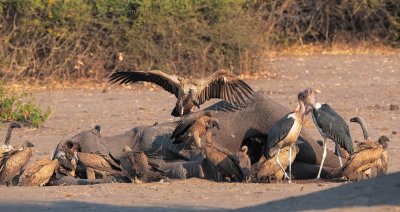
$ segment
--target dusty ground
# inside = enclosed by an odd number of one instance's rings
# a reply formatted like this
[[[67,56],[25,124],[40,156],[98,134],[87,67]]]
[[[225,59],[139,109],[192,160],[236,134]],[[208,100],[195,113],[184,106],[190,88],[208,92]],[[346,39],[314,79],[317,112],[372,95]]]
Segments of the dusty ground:
[[[369,211],[384,210],[400,211],[400,126],[400,110],[390,111],[390,104],[400,105],[400,56],[394,55],[335,55],[327,56],[322,55],[309,57],[291,56],[281,57],[268,60],[272,71],[279,73],[276,79],[265,79],[247,80],[255,90],[261,91],[290,108],[295,108],[297,92],[311,86],[320,92],[316,97],[321,102],[327,102],[347,120],[354,116],[362,116],[366,120],[371,138],[376,139],[383,134],[390,138],[390,155],[389,176],[359,183],[337,183],[322,181],[297,181],[292,184],[266,184],[220,183],[197,179],[145,184],[114,184],[83,186],[49,187],[0,187],[0,211],[30,211],[34,210],[49,211],[57,210],[66,211],[125,211],[132,210],[147,211],[212,210],[235,209],[246,211],[273,210],[283,211],[294,210],[327,210],[340,211],[344,209],[350,211],[365,210]],[[145,125],[173,120],[169,114],[175,103],[175,97],[164,91],[148,86],[135,86],[135,89],[121,89],[117,86],[112,86],[104,92],[100,89],[49,89],[32,91],[43,108],[50,106],[54,111],[52,116],[41,129],[25,128],[16,130],[11,141],[19,144],[29,139],[37,147],[32,161],[45,157],[49,157],[59,141],[70,137],[82,130],[90,129],[97,124],[101,124],[103,136],[121,133],[138,125]],[[361,140],[363,135],[358,124],[348,123],[354,140]],[[312,120],[308,117],[307,128],[313,131],[315,136],[319,137],[317,130],[310,124]],[[5,138],[5,125],[0,130],[0,138]],[[332,149],[333,145],[327,147]]]

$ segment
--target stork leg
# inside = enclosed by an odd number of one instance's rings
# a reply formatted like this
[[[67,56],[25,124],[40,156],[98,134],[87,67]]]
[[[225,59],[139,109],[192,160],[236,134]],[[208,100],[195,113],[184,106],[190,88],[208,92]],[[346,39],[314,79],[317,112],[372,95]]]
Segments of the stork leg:
[[[339,159],[340,165],[340,167],[343,167],[341,156],[339,145],[336,143],[337,154]]]
[[[284,174],[284,178],[287,179],[289,179],[290,182],[291,179],[290,178],[285,171],[283,167],[280,163],[279,160],[279,155],[280,149],[279,147],[276,158],[276,162],[277,162]]]
[[[321,163],[319,171],[316,179],[320,179],[320,175],[322,170],[323,164],[327,153],[326,152],[327,146],[326,142],[327,138],[324,138],[324,142],[323,143],[324,149]]]
[[[289,180],[288,182],[290,185],[291,181],[291,166],[292,152],[292,146],[289,146]]]

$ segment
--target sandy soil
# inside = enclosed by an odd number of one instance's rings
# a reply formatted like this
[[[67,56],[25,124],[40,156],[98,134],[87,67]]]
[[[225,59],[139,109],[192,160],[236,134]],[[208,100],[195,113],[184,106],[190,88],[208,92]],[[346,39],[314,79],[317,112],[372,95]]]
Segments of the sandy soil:
[[[375,141],[381,134],[390,137],[390,148],[389,175],[384,177],[358,183],[342,183],[322,181],[296,181],[292,184],[222,183],[198,179],[142,184],[112,184],[81,186],[51,187],[8,187],[0,186],[0,211],[30,211],[34,210],[49,211],[126,211],[131,210],[146,211],[215,210],[236,209],[245,211],[274,210],[280,211],[307,210],[357,211],[362,210],[370,211],[383,210],[400,211],[400,135],[400,110],[390,110],[390,104],[400,105],[400,55],[321,55],[308,57],[290,56],[268,59],[272,71],[280,74],[274,79],[252,79],[246,80],[256,91],[261,91],[290,108],[295,108],[297,92],[308,87],[318,89],[317,99],[321,102],[327,102],[347,120],[355,116],[361,116],[366,120],[370,135]],[[31,161],[35,161],[43,157],[50,157],[58,142],[74,135],[82,130],[93,128],[97,124],[101,124],[103,136],[121,133],[135,126],[175,120],[169,115],[175,103],[175,96],[152,86],[137,86],[122,89],[117,86],[111,86],[104,92],[100,89],[53,89],[35,90],[33,93],[43,108],[50,106],[54,112],[51,118],[39,130],[27,127],[15,130],[11,141],[20,144],[29,139],[36,147],[36,151]],[[348,123],[354,140],[361,140],[363,135],[358,124]],[[315,137],[320,137],[309,116],[305,127],[312,131]],[[5,138],[6,123],[0,130],[0,137]],[[327,148],[333,149],[332,141]]]

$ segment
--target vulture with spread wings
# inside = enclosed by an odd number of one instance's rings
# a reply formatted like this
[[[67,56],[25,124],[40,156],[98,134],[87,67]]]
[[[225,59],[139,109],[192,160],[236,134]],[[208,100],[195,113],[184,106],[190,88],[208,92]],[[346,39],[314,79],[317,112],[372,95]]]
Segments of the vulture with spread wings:
[[[133,82],[144,81],[155,83],[176,96],[177,100],[176,105],[171,114],[172,115],[178,117],[188,114],[193,111],[196,105],[199,109],[204,102],[213,98],[223,99],[234,106],[241,107],[246,105],[246,100],[251,100],[253,96],[253,92],[252,88],[237,76],[234,74],[225,70],[218,70],[205,80],[198,82],[194,82],[188,79],[184,79],[179,77],[171,76],[160,71],[155,70],[147,72],[139,71],[116,72],[110,76],[110,81],[115,83],[120,81],[120,84],[135,83]]]

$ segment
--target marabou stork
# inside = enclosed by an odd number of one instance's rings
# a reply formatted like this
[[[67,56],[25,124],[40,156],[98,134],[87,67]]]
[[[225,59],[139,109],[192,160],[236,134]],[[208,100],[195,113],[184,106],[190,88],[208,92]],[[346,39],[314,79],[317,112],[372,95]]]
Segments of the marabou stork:
[[[354,149],[352,139],[350,135],[349,127],[340,115],[339,115],[327,104],[323,104],[316,102],[314,97],[314,93],[311,88],[307,88],[302,94],[305,102],[312,107],[312,114],[313,120],[324,140],[323,142],[324,150],[320,167],[317,177],[319,180],[323,165],[326,155],[326,149],[327,147],[326,142],[329,137],[332,140],[338,145],[346,150],[350,154],[354,152]],[[341,167],[342,167],[342,162],[340,154],[340,150],[341,149],[337,148],[338,155]]]
[[[264,145],[264,155],[267,159],[271,159],[277,153],[276,161],[282,170],[284,174],[285,178],[289,179],[288,183],[291,183],[291,178],[287,174],[279,161],[279,153],[280,149],[289,146],[289,175],[291,175],[291,156],[292,146],[296,141],[302,129],[304,116],[307,111],[304,104],[303,96],[299,92],[298,97],[298,104],[296,110],[286,115],[282,118],[269,130],[267,139]]]
[[[246,99],[251,100],[253,96],[253,92],[252,88],[237,76],[234,74],[225,70],[219,70],[214,73],[205,80],[199,82],[174,76],[171,76],[160,71],[154,70],[149,72],[139,71],[132,71],[116,72],[109,77],[113,83],[120,81],[120,84],[135,83],[133,82],[144,81],[154,83],[163,88],[167,91],[175,95],[177,99],[176,105],[171,114],[176,117],[181,117],[192,112],[196,105],[199,109],[201,104],[213,98],[223,99],[229,103],[235,106],[241,107],[246,105]]]

